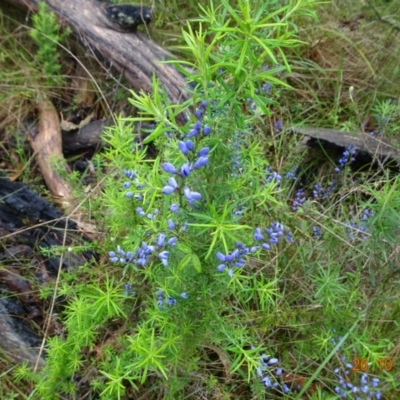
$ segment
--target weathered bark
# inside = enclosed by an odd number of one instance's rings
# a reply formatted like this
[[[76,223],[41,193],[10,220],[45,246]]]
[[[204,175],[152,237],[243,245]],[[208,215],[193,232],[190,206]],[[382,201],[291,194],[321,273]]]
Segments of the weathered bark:
[[[151,81],[154,74],[160,80],[172,103],[179,104],[188,97],[185,89],[187,85],[185,80],[179,72],[170,64],[160,64],[159,62],[175,58],[171,54],[153,41],[148,35],[139,32],[133,33],[116,32],[107,16],[106,8],[109,4],[95,0],[46,0],[48,7],[60,18],[61,22],[69,26],[86,47],[94,49],[125,75],[135,91],[143,90],[149,92],[151,88]],[[40,0],[6,0],[8,3],[35,11]]]
[[[393,160],[400,163],[400,143],[395,139],[372,137],[362,132],[344,132],[332,129],[307,127],[293,127],[291,131],[305,136],[311,138],[315,141],[330,143],[340,147],[346,147],[352,144],[356,150],[369,154],[372,157],[377,157],[381,160]]]
[[[46,257],[40,249],[46,249],[56,246],[64,246],[83,245],[88,239],[77,230],[76,224],[66,219],[61,212],[23,184],[12,182],[7,179],[0,177],[0,342],[1,352],[13,362],[27,361],[31,366],[42,365],[42,360],[38,358],[38,349],[41,343],[40,337],[42,333],[34,329],[39,326],[43,332],[47,317],[51,318],[43,308],[44,302],[38,296],[38,286],[42,284],[51,285],[60,268],[70,269],[83,264],[93,256],[88,251],[81,254],[69,254]],[[53,336],[57,331],[57,322],[52,320],[46,333]]]
[[[39,123],[35,135],[29,135],[28,139],[36,155],[36,159],[38,163],[47,186],[54,198],[66,209],[71,208],[71,196],[72,190],[66,182],[61,177],[57,170],[55,163],[58,163],[58,168],[66,167],[63,156],[62,149],[62,144],[60,124],[57,112],[51,102],[47,100],[39,101],[38,107],[39,113]]]

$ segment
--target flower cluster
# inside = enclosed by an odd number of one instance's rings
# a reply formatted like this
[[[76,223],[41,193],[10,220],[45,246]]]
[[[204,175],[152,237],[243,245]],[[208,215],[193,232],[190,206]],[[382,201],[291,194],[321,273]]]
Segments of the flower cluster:
[[[264,169],[267,173],[267,177],[266,182],[267,184],[273,181],[277,182],[279,184],[282,180],[282,176],[276,172],[271,169],[272,168],[268,166]]]
[[[136,190],[140,190],[144,188],[144,185],[139,183],[138,179],[136,175],[136,172],[131,170],[123,170],[123,174],[131,181],[124,182],[123,186],[125,190],[126,189],[130,189],[132,187],[132,183],[136,183]],[[129,191],[124,195],[128,198],[132,198],[132,197],[141,202],[142,198],[141,194],[132,192],[133,191]]]
[[[124,287],[125,291],[124,289],[124,295],[125,297],[137,295],[135,294],[137,293],[132,290],[132,286],[129,284],[125,284]]]
[[[353,382],[350,373],[353,367],[352,363],[345,363],[344,368],[336,368],[334,372],[337,382],[337,384],[334,389],[335,393],[341,398],[352,398],[356,400],[373,400],[382,400],[382,393],[377,389],[380,382],[379,378],[375,377],[371,377],[365,372],[362,373],[357,384],[353,377]],[[341,356],[340,358],[342,362],[346,361],[346,356]]]
[[[297,174],[296,176],[298,169],[297,167],[288,172],[285,176],[286,178],[292,180],[296,180],[297,178]]]
[[[315,226],[312,227],[313,234],[316,240],[320,240],[322,236],[322,231],[319,227]]]
[[[246,247],[243,243],[237,242],[235,248],[232,252],[225,255],[220,252],[216,252],[217,259],[222,262],[217,268],[217,271],[221,272],[228,268],[228,275],[233,278],[234,268],[240,268],[244,266],[247,260],[243,256],[252,254],[261,249],[266,250],[270,250],[272,245],[276,245],[279,241],[279,237],[284,236],[284,228],[282,224],[278,222],[272,222],[270,227],[264,230],[264,233],[258,226],[255,230],[253,237],[255,242],[263,242],[259,245],[254,245],[250,247]],[[286,236],[286,240],[290,243],[294,243],[293,235],[290,230]]]
[[[356,382],[357,375],[353,376],[351,373],[353,369],[353,364],[346,362],[346,358],[344,355],[340,355],[340,347],[338,351],[342,364],[340,368],[335,368],[333,372],[334,372],[336,378],[337,384],[334,389],[335,393],[341,398],[347,398],[357,400],[382,400],[382,393],[377,389],[380,381],[378,377],[371,377],[365,372],[362,373],[360,379]],[[342,336],[337,338],[331,338],[331,342],[335,345],[342,340]]]
[[[283,122],[282,120],[278,120],[277,122],[276,120],[275,127],[275,133],[277,133],[277,134],[281,132],[283,128]]]
[[[168,306],[173,306],[177,304],[177,300],[170,296],[165,296],[165,295],[164,291],[160,290],[156,292],[157,303],[157,306],[162,307],[164,304]],[[184,292],[180,294],[180,297],[187,300],[188,296],[186,292]]]
[[[301,188],[295,192],[295,198],[293,201],[292,205],[292,209],[293,211],[297,211],[300,206],[301,208],[306,200],[306,197],[303,189]]]
[[[185,140],[178,140],[177,144],[180,151],[186,158],[186,160],[179,169],[171,163],[165,161],[162,165],[162,169],[167,173],[178,176],[184,180],[186,178],[190,176],[193,171],[205,167],[209,161],[208,156],[210,149],[209,147],[202,147],[195,156],[195,143],[190,139],[198,136],[202,132],[204,136],[208,136],[211,132],[211,130],[208,126],[202,127],[201,120],[208,103],[203,100],[200,105],[196,110],[195,113],[197,120],[187,136],[186,136]],[[165,195],[170,195],[181,190],[181,186],[173,176],[172,176],[168,178],[168,184],[163,187],[162,192]],[[184,197],[192,207],[194,202],[201,200],[202,196],[199,192],[193,191],[187,186],[183,186],[182,190]]]
[[[154,257],[151,256],[157,254],[157,257],[166,268],[168,264],[169,251],[165,250],[161,251],[163,248],[175,246],[177,242],[177,238],[173,236],[168,239],[164,233],[160,233],[153,243],[155,244],[148,244],[143,241],[141,245],[133,252],[130,251],[126,252],[118,245],[116,251],[111,251],[108,253],[109,259],[112,263],[117,263],[124,264],[131,263],[144,268]]]
[[[314,187],[312,194],[313,192],[313,197],[317,199],[328,199],[332,194],[336,187],[336,183],[337,182],[333,181],[325,188],[324,189],[320,183],[315,184]]]
[[[278,358],[267,356],[266,354],[262,354],[259,361],[259,365],[257,368],[256,373],[257,375],[268,389],[274,389],[282,393],[286,394],[290,392],[289,386],[286,383],[279,381],[283,374],[282,368],[276,366],[279,362]]]
[[[346,147],[343,153],[341,158],[338,161],[339,166],[334,169],[334,171],[338,173],[339,172],[346,167],[350,163],[355,161],[356,150],[354,145],[350,143],[350,145]]]
[[[232,151],[231,159],[232,165],[232,176],[236,177],[243,171],[242,164],[242,153],[241,151],[243,142],[242,137],[242,136],[239,132],[235,132],[233,138],[230,142],[229,146],[231,151]]]
[[[375,216],[374,212],[368,209],[364,209],[361,216],[361,220],[364,222],[345,222],[346,230],[348,237],[350,241],[354,241],[357,237],[362,239],[360,240],[365,240],[368,238],[367,229],[367,225],[365,225],[365,222],[369,219]]]

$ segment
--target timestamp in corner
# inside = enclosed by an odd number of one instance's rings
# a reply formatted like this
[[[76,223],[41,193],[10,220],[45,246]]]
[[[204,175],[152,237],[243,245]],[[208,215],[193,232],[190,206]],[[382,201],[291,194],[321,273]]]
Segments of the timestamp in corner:
[[[360,371],[364,372],[368,371],[369,367],[371,366],[371,362],[366,358],[362,358],[354,357],[352,361],[353,366],[352,369],[354,371]],[[379,370],[391,371],[392,370],[394,366],[393,359],[391,358],[379,358],[376,363]]]

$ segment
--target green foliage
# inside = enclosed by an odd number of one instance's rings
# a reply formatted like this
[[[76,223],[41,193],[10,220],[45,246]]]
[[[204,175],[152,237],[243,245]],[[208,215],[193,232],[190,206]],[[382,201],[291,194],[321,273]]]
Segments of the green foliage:
[[[37,61],[43,70],[46,83],[50,86],[59,86],[63,83],[63,78],[60,74],[61,69],[60,60],[59,47],[65,40],[70,33],[70,29],[65,29],[62,34],[59,33],[60,27],[53,12],[49,11],[45,2],[40,2],[38,5],[38,12],[32,16],[34,28],[30,30],[30,35],[34,40],[38,46],[37,57]]]
[[[399,333],[397,288],[388,282],[398,273],[397,259],[400,180],[387,177],[371,185],[370,175],[357,174],[357,187],[350,173],[350,162],[333,171],[334,158],[323,173],[316,174],[316,164],[293,175],[293,168],[299,166],[299,156],[290,154],[296,140],[280,124],[276,112],[281,88],[288,86],[284,75],[292,70],[286,51],[300,45],[295,22],[298,18],[314,18],[315,1],[301,0],[286,2],[239,0],[235,6],[224,0],[217,6],[203,7],[197,31],[188,23],[183,50],[192,52],[192,59],[175,64],[191,82],[192,97],[183,104],[171,104],[155,77],[151,94],[133,93],[130,102],[139,110],[135,118],[117,118],[118,125],[109,128],[103,138],[108,145],[104,159],[96,161],[108,167],[95,215],[108,228],[108,236],[101,247],[101,260],[91,269],[86,266],[61,280],[59,294],[68,302],[58,315],[64,326],[63,336],[47,339],[47,364],[35,378],[35,396],[45,400],[63,396],[78,397],[79,384],[86,385],[101,399],[121,399],[157,396],[164,399],[197,398],[272,398],[277,394],[296,400],[312,388],[310,397],[337,399],[337,370],[344,370],[354,357],[369,358],[371,376],[379,376],[389,397],[397,379],[385,376],[377,367],[378,360],[390,357]],[[140,145],[131,134],[134,123],[147,123],[148,136]],[[386,118],[397,114],[382,102],[376,111]],[[303,382],[301,388],[290,387],[289,375]],[[156,157],[148,157],[146,145],[155,146]],[[21,368],[18,377],[29,379],[29,372]],[[305,189],[304,200],[298,199],[298,189]],[[80,376],[88,377],[75,385]],[[296,209],[295,199],[302,203]]]

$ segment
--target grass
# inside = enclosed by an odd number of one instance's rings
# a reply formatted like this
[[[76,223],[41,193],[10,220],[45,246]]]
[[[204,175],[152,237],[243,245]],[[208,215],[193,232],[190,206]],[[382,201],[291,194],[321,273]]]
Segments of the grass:
[[[119,121],[121,129],[110,128],[105,137],[110,147],[95,158],[107,172],[99,183],[101,189],[81,207],[103,226],[107,238],[95,244],[100,260],[71,272],[63,272],[55,298],[62,298],[66,304],[59,317],[66,334],[46,339],[47,363],[42,371],[33,373],[26,365],[12,370],[3,362],[3,398],[18,397],[16,388],[25,383],[19,398],[83,398],[86,391],[102,399],[154,398],[177,399],[279,398],[340,399],[397,399],[399,394],[399,269],[398,256],[400,216],[400,180],[392,169],[355,168],[350,155],[302,150],[289,130],[291,124],[344,127],[395,137],[400,127],[398,95],[395,84],[399,79],[398,59],[392,56],[399,48],[399,38],[389,24],[371,20],[376,13],[369,6],[339,1],[317,7],[319,23],[300,13],[293,21],[299,25],[299,37],[308,44],[288,42],[296,37],[291,24],[262,26],[266,23],[275,24],[294,10],[294,5],[305,5],[305,12],[311,11],[312,1],[291,2],[267,22],[260,19],[282,6],[273,1],[236,4],[220,1],[231,21],[222,30],[224,15],[188,2],[185,9],[175,2],[157,4],[156,23],[171,34],[166,40],[197,72],[192,78],[197,84],[191,104],[168,105],[155,81],[154,92],[146,96],[130,93],[129,105],[143,113]],[[38,78],[20,116],[3,121],[7,135],[32,109],[36,92],[44,89],[38,66],[9,34],[10,23],[3,15],[2,26],[7,59],[15,60],[3,74],[8,83],[0,98],[6,116],[29,91],[22,84],[21,62]],[[144,119],[153,121],[152,139],[158,154],[152,159],[134,143],[129,124]],[[396,4],[375,1],[376,11],[395,24]],[[339,28],[340,22],[363,11],[365,15],[355,30]],[[182,127],[173,118],[183,110],[191,119]],[[3,146],[2,157],[10,164],[11,148]],[[182,22],[195,16],[193,32]],[[203,158],[197,169],[184,164],[199,162],[199,150]],[[182,171],[176,175],[166,161]],[[49,288],[43,288],[43,298],[49,298]],[[277,63],[291,67],[273,69]],[[31,47],[28,35],[21,40]],[[232,258],[243,265],[234,268]],[[6,107],[7,95],[14,99]],[[178,203],[181,212],[170,207]],[[75,175],[73,185],[81,184]]]

